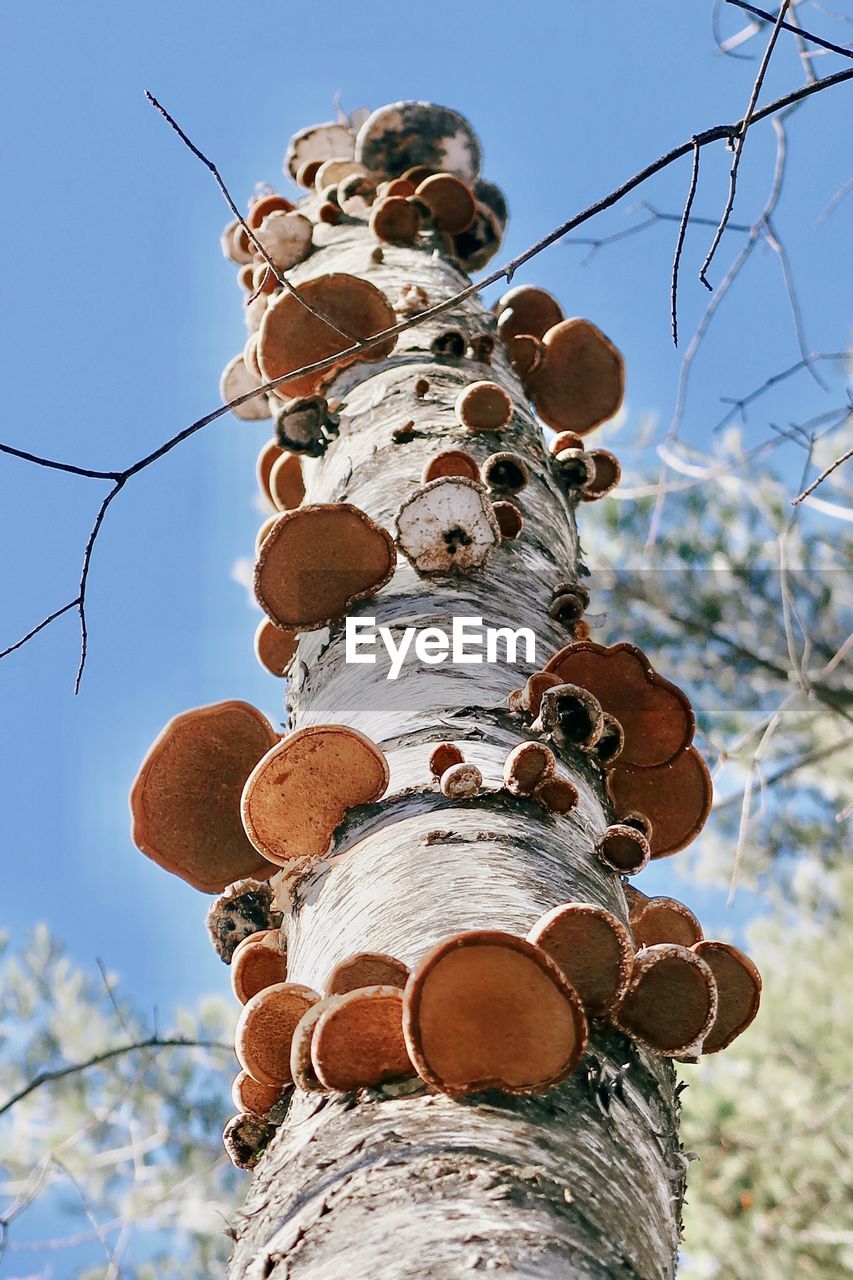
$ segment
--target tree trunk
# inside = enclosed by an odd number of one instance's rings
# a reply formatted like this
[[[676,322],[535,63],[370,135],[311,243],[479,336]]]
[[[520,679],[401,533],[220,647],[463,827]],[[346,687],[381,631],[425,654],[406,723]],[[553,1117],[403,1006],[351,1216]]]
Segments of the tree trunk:
[[[353,812],[338,831],[334,853],[284,888],[290,979],[319,989],[333,964],[356,951],[385,951],[413,965],[437,940],[466,929],[493,927],[523,936],[544,911],[569,899],[595,902],[628,919],[620,883],[594,857],[593,841],[608,823],[599,770],[586,755],[563,751],[562,765],[581,795],[572,814],[555,819],[534,803],[500,791],[503,760],[530,733],[506,708],[506,696],[568,639],[546,612],[556,582],[578,577],[579,551],[572,508],[557,483],[539,427],[499,343],[489,364],[433,354],[432,342],[447,330],[494,334],[494,318],[477,298],[402,335],[391,357],[379,364],[358,363],[335,378],[327,394],[344,402],[341,432],[323,458],[306,462],[307,502],[351,501],[390,530],[400,504],[418,483],[424,463],[441,448],[464,448],[482,462],[496,450],[510,449],[526,458],[532,477],[518,501],[526,522],[520,538],[497,547],[483,571],[458,577],[420,578],[402,557],[391,584],[351,611],[390,627],[451,626],[453,616],[481,617],[486,625],[534,628],[537,664],[421,665],[410,656],[393,682],[381,654],[375,666],[345,663],[343,624],[303,637],[287,695],[292,727],[346,722],[381,745],[391,766],[391,784],[383,801]],[[674,1275],[684,1163],[679,1146],[673,1069],[612,1030],[593,1025],[589,1050],[577,1074],[546,1095],[521,1099],[492,1092],[458,1102],[431,1092],[418,1080],[351,1095],[294,1095],[285,1121],[261,1161],[236,1224],[230,1279],[445,1278],[483,1269],[507,1276],[660,1279]],[[323,246],[291,274],[294,284],[336,270],[365,276],[396,304],[403,285],[421,286],[432,304],[457,292],[468,280],[450,260],[427,249],[383,247],[382,262],[373,260],[377,242],[363,223],[323,228]],[[464,385],[484,377],[501,383],[516,404],[513,423],[501,433],[470,433],[457,424],[452,404]],[[435,742],[454,740],[485,777],[484,791],[470,800],[447,800],[431,782],[427,760]],[[424,399],[414,393],[418,378],[430,383]],[[391,433],[408,424],[405,440],[395,444]]]

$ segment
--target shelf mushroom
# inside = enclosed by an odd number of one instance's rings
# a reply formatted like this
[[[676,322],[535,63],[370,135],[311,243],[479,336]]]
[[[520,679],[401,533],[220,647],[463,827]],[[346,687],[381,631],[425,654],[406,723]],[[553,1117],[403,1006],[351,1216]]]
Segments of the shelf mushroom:
[[[621,405],[624,393],[624,367],[621,354],[604,334],[589,321],[574,318],[562,321],[549,329],[542,339],[544,349],[542,361],[526,378],[525,387],[539,416],[545,424],[559,431],[569,430],[582,436],[615,415]]]
[[[317,171],[324,162],[333,159],[354,157],[355,140],[350,126],[332,121],[306,127],[298,132],[290,139],[283,163],[284,172],[300,185],[312,185]],[[309,183],[307,166],[316,165]],[[300,184],[300,173],[303,180]]]
[[[582,1001],[588,1017],[603,1017],[624,997],[631,976],[634,950],[628,930],[613,914],[601,907],[589,903],[573,902],[555,907],[540,918],[527,935],[529,941],[542,948],[562,970]]]
[[[233,1104],[238,1112],[255,1116],[265,1116],[281,1097],[281,1090],[274,1086],[263,1085],[253,1079],[244,1070],[240,1070],[232,1085],[231,1096]]]
[[[281,927],[284,914],[275,907],[273,887],[267,882],[246,878],[232,883],[211,903],[206,916],[206,926],[215,950],[225,964],[230,964],[236,947],[243,939],[257,932]]]
[[[703,939],[703,932],[699,920],[685,904],[674,898],[661,896],[651,897],[635,895],[629,905],[629,922],[637,948],[667,943],[673,943],[687,947],[693,947]]]
[[[626,766],[621,758],[606,776],[606,788],[612,800],[618,817],[631,812],[641,815],[652,825],[649,840],[652,860],[673,854],[687,846],[703,828],[711,809],[713,790],[708,769],[695,747],[690,746],[668,763],[648,768]]]
[[[403,992],[396,986],[374,985],[359,988],[331,999],[317,1020],[311,1040],[311,1057],[314,1074],[324,1089],[346,1091],[366,1087],[376,1087],[385,1082],[415,1075],[403,1033]]]
[[[562,683],[545,689],[542,694],[539,716],[533,727],[548,735],[560,746],[572,746],[584,751],[593,750],[603,730],[603,713],[597,698],[584,687],[571,683]]]
[[[487,495],[482,486],[462,476],[447,476],[433,480],[415,490],[403,503],[395,519],[397,545],[419,574],[464,573],[483,566],[500,540],[500,530]]]
[[[645,868],[651,856],[649,843],[643,834],[634,827],[620,824],[614,824],[607,827],[595,844],[595,852],[600,862],[609,869],[621,875],[635,875]]]
[[[429,209],[435,227],[452,235],[458,235],[468,230],[476,219],[476,206],[474,197],[468,185],[456,176],[446,173],[438,173],[425,179],[416,189],[416,199]]]
[[[265,988],[250,999],[243,1007],[235,1032],[235,1049],[240,1066],[257,1083],[280,1089],[292,1082],[290,1067],[291,1044],[296,1026],[306,1010],[321,998],[317,992],[301,984],[282,982]]]
[[[718,1002],[716,1017],[703,1042],[702,1054],[717,1052],[725,1048],[751,1024],[758,1011],[763,981],[754,963],[734,946],[720,941],[704,940],[694,944],[692,949],[711,969],[717,986]]]
[[[255,239],[277,271],[282,272],[289,270],[307,258],[312,250],[313,223],[301,213],[276,210],[268,213],[254,232]]]
[[[534,741],[525,741],[512,750],[506,759],[503,770],[504,786],[513,795],[531,795],[539,785],[555,775],[557,764],[554,754],[546,744]]]
[[[171,719],[149,749],[130,791],[133,842],[149,858],[205,893],[221,893],[227,886],[244,877],[268,877],[274,868],[249,844],[240,822],[240,794],[253,768],[279,738],[274,728],[258,710],[243,701],[226,701],[185,712]]]
[[[241,1004],[245,1004],[255,995],[267,987],[286,981],[287,975],[287,946],[280,929],[259,931],[243,940],[234,950],[231,965],[231,978],[233,994]]]
[[[388,174],[394,177],[404,175],[416,165],[453,174],[471,184],[478,178],[481,161],[480,143],[467,120],[452,109],[426,102],[402,101],[381,107],[370,114],[358,130],[355,143],[355,158],[369,171]]]
[[[543,339],[546,333],[564,319],[564,313],[558,301],[544,289],[529,285],[514,286],[500,297],[494,308],[497,318],[498,335],[505,344],[520,335],[527,335],[537,339]]]
[[[300,456],[285,451],[276,458],[269,475],[269,489],[273,502],[279,511],[286,511],[298,508],[303,502],[305,495],[305,489]]]
[[[458,423],[472,432],[487,431],[498,432],[507,426],[511,420],[513,412],[512,400],[503,387],[491,381],[483,380],[467,384],[455,399],[454,410]]]
[[[324,984],[324,992],[326,996],[341,995],[363,987],[378,986],[404,988],[409,975],[409,969],[404,963],[387,954],[362,952],[347,957],[337,963],[330,972]]]
[[[328,996],[321,999],[306,1009],[295,1028],[291,1042],[290,1055],[290,1070],[294,1085],[305,1092],[324,1092],[324,1087],[317,1077],[313,1067],[312,1056],[312,1042],[317,1023],[324,1012],[336,1002],[339,996]]]
[[[717,1011],[717,988],[711,968],[696,952],[679,945],[666,943],[649,947],[636,953],[629,982],[623,997],[610,1016],[616,1026],[655,1052],[665,1056],[690,1055],[713,1027]]]
[[[254,637],[254,652],[261,666],[271,674],[280,678],[286,676],[291,667],[298,648],[298,633],[277,627],[269,618],[263,618],[256,629]]]
[[[219,390],[223,403],[228,404],[256,390],[262,385],[258,377],[246,367],[242,352],[229,361],[221,375]],[[263,420],[272,417],[266,394],[252,396],[241,404],[234,405],[231,410],[238,418],[246,420]]]

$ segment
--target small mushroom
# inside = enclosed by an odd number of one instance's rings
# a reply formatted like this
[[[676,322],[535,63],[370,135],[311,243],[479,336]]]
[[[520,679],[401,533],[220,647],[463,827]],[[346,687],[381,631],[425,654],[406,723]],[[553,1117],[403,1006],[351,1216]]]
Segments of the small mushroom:
[[[368,215],[376,197],[377,191],[375,179],[367,174],[358,174],[354,173],[338,182],[338,201],[341,209],[349,217],[362,219]]]
[[[556,758],[548,746],[537,741],[527,741],[521,743],[508,755],[504,765],[503,773],[504,785],[512,795],[531,795],[541,783],[553,777],[556,772]]]
[[[290,212],[294,209],[294,205],[282,195],[271,191],[260,196],[252,201],[246,219],[246,223],[250,229],[255,230],[261,226],[265,218],[272,212]]]
[[[344,1091],[365,1087],[375,1087],[389,1080],[398,1079],[415,1074],[407,1049],[403,1033],[403,992],[395,986],[371,985],[354,990],[340,996],[326,1008],[317,1021],[311,1043],[312,1065],[317,1078],[326,1089]]]
[[[274,298],[267,308],[259,329],[258,356],[263,376],[269,381],[286,376],[323,359],[335,356],[351,347],[354,340],[372,337],[393,326],[397,322],[393,309],[384,294],[367,280],[344,273],[331,273],[300,283],[298,295],[283,291]],[[329,375],[328,369],[295,377],[275,391],[282,398],[312,394]],[[376,345],[341,359],[338,369],[357,361],[377,362],[387,357],[397,343],[395,334]],[[328,319],[335,328],[307,310],[299,299],[307,301],[315,312]]]
[[[232,989],[237,1000],[244,1005],[257,993],[272,985],[285,982],[287,977],[287,945],[280,928],[254,933],[238,944],[232,956],[231,971]]]
[[[449,476],[460,476],[476,482],[480,479],[479,467],[475,459],[469,454],[462,450],[443,450],[427,461],[421,474],[421,483],[425,485],[438,478]]]
[[[512,691],[507,699],[507,705],[510,710],[517,713],[523,711],[533,718],[537,717],[540,711],[542,695],[547,689],[555,687],[560,684],[559,677],[543,672],[537,672],[529,677],[522,689]]]
[[[255,551],[256,557],[259,552],[264,540],[269,533],[279,517],[280,513],[277,511],[262,522],[257,531],[255,542]]]
[[[462,762],[451,766],[442,773],[440,780],[440,788],[443,795],[448,798],[457,799],[468,798],[477,794],[481,787],[483,782],[482,774],[478,767],[470,763]]]
[[[205,893],[219,893],[241,877],[270,875],[273,869],[250,845],[240,825],[240,793],[254,766],[278,739],[275,729],[257,709],[242,701],[226,701],[185,712],[170,720],[148,751],[130,791],[132,839],[143,854]]]
[[[316,176],[318,173],[322,162],[317,159],[307,159],[297,168],[295,176],[295,180],[298,185],[309,190],[314,187]]]
[[[298,634],[292,631],[279,628],[268,618],[263,618],[257,627],[254,638],[254,651],[258,661],[269,673],[277,677],[284,677],[290,669],[298,647]]]
[[[242,879],[229,885],[209,907],[206,917],[206,926],[215,950],[225,964],[230,964],[236,947],[247,937],[261,931],[280,927],[283,920],[283,913],[274,907],[274,891],[268,882],[249,879]]]
[[[549,445],[549,453],[554,457],[566,450],[584,450],[584,445],[581,437],[571,432],[560,432],[553,437]]]
[[[313,457],[320,457],[327,448],[332,418],[327,400],[321,394],[295,398],[287,402],[276,418],[276,439],[280,446],[293,452]]]
[[[513,541],[519,537],[524,527],[524,520],[522,514],[513,503],[506,501],[497,501],[492,504],[493,513],[497,521],[501,536],[501,542]]]
[[[686,947],[695,947],[703,938],[702,927],[695,915],[684,903],[669,897],[653,897],[629,906],[629,919],[636,945],[642,947],[671,943]]]
[[[466,182],[474,182],[479,174],[481,158],[479,142],[467,120],[451,109],[427,102],[402,101],[384,106],[372,112],[358,130],[355,145],[355,158],[372,172],[401,176],[417,165],[455,174]]]
[[[579,996],[588,1015],[592,1017],[603,1017],[623,998],[631,975],[634,950],[628,930],[612,913],[596,905],[574,902],[555,907],[540,918],[528,934],[528,940],[542,948],[557,964]]]
[[[389,196],[407,198],[413,196],[416,190],[416,186],[404,177],[393,179],[380,182],[377,188],[377,193],[380,198]]]
[[[466,230],[451,237],[452,254],[462,269],[469,274],[483,268],[491,260],[501,247],[503,238],[504,226],[494,212],[484,204],[477,202],[475,206],[475,215],[472,223]]]
[[[523,458],[510,452],[503,451],[491,455],[483,464],[481,471],[483,481],[492,492],[514,495],[524,489],[529,482],[529,470]]]
[[[710,968],[717,986],[718,1000],[716,1017],[703,1042],[702,1049],[703,1054],[718,1052],[726,1047],[750,1025],[758,1011],[762,987],[761,977],[754,963],[734,946],[720,941],[704,940],[694,944],[692,949]]]
[[[242,1069],[233,1081],[231,1093],[232,1102],[238,1112],[259,1117],[264,1116],[275,1104],[281,1095],[281,1090],[274,1086],[263,1085],[253,1079]]]
[[[502,229],[506,227],[509,217],[509,210],[506,198],[500,188],[491,181],[479,178],[474,185],[473,190],[477,202],[492,211]]]
[[[695,721],[690,702],[682,691],[654,671],[647,657],[635,646],[623,643],[607,647],[588,640],[567,645],[550,659],[544,669],[589,690],[605,710],[616,718],[622,726],[625,739],[619,765],[635,765],[647,768],[668,762],[684,750],[692,739]]]
[[[482,567],[500,539],[500,530],[484,489],[473,481],[459,476],[447,476],[432,481],[414,491],[403,503],[395,519],[397,545],[419,573],[461,573]]]
[[[590,597],[588,590],[579,583],[561,582],[552,593],[552,599],[548,609],[549,616],[566,625],[574,622],[580,619],[589,607]]]
[[[601,733],[595,745],[594,754],[602,766],[609,767],[618,759],[624,748],[624,732],[618,720],[607,712],[603,712],[603,725]],[[625,822],[623,817],[623,825],[636,825]],[[641,832],[646,835],[645,831],[640,827]]]
[[[424,180],[418,187],[416,193],[418,198],[431,212],[434,224],[441,230],[453,235],[458,235],[472,226],[476,215],[476,207],[473,195],[469,187],[460,179],[448,173],[439,173]]]
[[[712,785],[707,766],[692,745],[667,764],[646,768],[625,765],[621,757],[607,776],[607,787],[618,815],[631,811],[644,815],[651,824],[652,830],[649,839],[652,859],[670,855],[686,847],[702,829],[710,812],[712,800]]]
[[[254,292],[255,287],[254,282],[254,274],[255,266],[254,261],[241,266],[237,274],[237,280],[240,287],[250,293]]]
[[[270,472],[269,481],[270,496],[279,511],[286,511],[298,508],[305,498],[305,488],[300,457],[285,451],[277,457]]]
[[[235,1032],[235,1049],[240,1066],[258,1083],[279,1089],[292,1082],[290,1067],[290,1048],[295,1028],[306,1010],[320,999],[318,992],[300,984],[281,982],[268,987],[253,996],[243,1007]]]
[[[259,761],[244,785],[241,807],[244,827],[250,842],[272,862],[283,867],[296,858],[324,856],[333,846],[335,831],[352,807],[376,802],[388,787],[389,773],[385,755],[371,740],[346,725],[312,725],[285,737]]]
[[[253,332],[248,336],[242,355],[243,363],[250,374],[257,379],[260,379],[260,371],[257,361],[257,332]]]
[[[312,1054],[312,1043],[317,1023],[325,1010],[337,1002],[339,996],[329,996],[319,1000],[307,1009],[296,1026],[291,1043],[290,1058],[290,1068],[293,1081],[297,1088],[305,1092],[324,1092],[324,1087],[317,1077],[313,1067]]]
[[[640,831],[645,837],[647,841],[651,839],[652,831],[652,825],[650,820],[644,815],[635,811],[629,811],[621,815],[620,822],[623,825],[631,826]]]
[[[366,171],[363,166],[353,158],[336,157],[327,160],[322,163],[317,171],[314,181],[317,190],[322,191],[332,186],[339,187],[346,180],[353,177],[367,177]]]
[[[313,224],[303,215],[296,212],[286,212],[278,210],[269,213],[255,231],[255,239],[265,252],[270,261],[279,272],[287,271],[308,257],[312,248]]]
[[[540,366],[544,358],[544,346],[541,340],[526,334],[519,334],[509,339],[506,343],[506,353],[511,366],[525,387],[529,378]]]
[[[439,781],[445,771],[454,765],[463,763],[464,757],[459,747],[452,743],[442,742],[435,747],[430,755],[429,764],[430,773],[435,780]]]
[[[618,485],[621,478],[621,465],[614,454],[606,450],[599,449],[593,451],[588,455],[594,466],[594,477],[581,487],[581,500],[587,502],[596,501],[608,495]]]
[[[587,689],[575,684],[565,683],[547,689],[543,692],[539,716],[542,731],[550,735],[559,746],[573,746],[585,751],[593,750],[603,730],[603,715],[599,702]]]
[[[544,809],[557,816],[562,816],[572,811],[578,804],[579,796],[576,788],[568,779],[554,777],[546,779],[538,784],[534,790],[533,797]]]
[[[270,440],[262,448],[258,456],[256,466],[256,473],[259,490],[266,499],[273,505],[269,482],[272,469],[278,459],[284,451],[276,440]]]
[[[228,404],[262,385],[258,378],[246,368],[242,353],[230,359],[221,376],[219,390],[223,403]],[[260,394],[231,409],[235,416],[244,420],[262,420],[270,417],[271,413],[266,395]]]
[[[558,470],[559,478],[566,490],[573,491],[583,491],[595,483],[595,464],[591,454],[582,450],[572,449],[566,449],[557,454],[554,459]]]
[[[468,384],[458,395],[454,407],[455,414],[459,424],[472,431],[500,431],[511,421],[513,410],[512,400],[502,386],[490,381],[484,380]]]
[[[324,985],[325,996],[341,995],[360,988],[378,986],[404,988],[409,975],[409,968],[400,961],[383,953],[359,953],[339,961],[330,972]]]
[[[420,1076],[440,1091],[455,1097],[494,1088],[513,1094],[541,1093],[566,1078],[578,1065],[587,1044],[586,1018],[578,996],[559,968],[541,948],[504,932],[472,931],[446,939],[428,953],[409,978],[404,997],[404,1031],[409,1054]]]
[[[437,171],[434,167],[425,165],[416,165],[402,173],[402,179],[409,183],[414,191],[424,181],[429,177],[433,176]]]
[[[253,248],[244,228],[239,220],[235,219],[227,225],[222,234],[220,241],[221,248],[224,256],[236,264],[245,265],[252,261],[253,253]]]
[[[318,169],[325,161],[353,157],[355,143],[353,135],[349,127],[336,122],[330,122],[307,127],[299,131],[290,139],[283,165],[284,170],[293,180],[310,187]],[[317,165],[308,182],[304,166],[309,163]]]
[[[380,241],[397,245],[408,245],[414,243],[421,228],[421,215],[418,206],[401,195],[387,194],[376,200],[372,207],[369,220],[369,229]]]
[[[498,318],[498,334],[504,343],[519,335],[530,335],[538,339],[544,338],[545,334],[564,319],[564,312],[555,298],[545,290],[534,286],[524,285],[513,287],[501,296],[494,308]]]
[[[231,1118],[225,1126],[222,1141],[226,1152],[234,1167],[248,1171],[254,1169],[260,1160],[276,1131],[276,1127],[254,1115],[242,1113]]]
[[[595,843],[595,852],[600,862],[611,870],[622,875],[634,875],[644,869],[650,859],[650,847],[645,837],[633,827],[616,824],[608,827]],[[662,938],[654,941],[664,941]]]
[[[624,367],[621,354],[605,335],[587,320],[575,318],[560,322],[549,329],[542,339],[545,348],[542,363],[528,378],[525,387],[540,418],[557,431],[567,430],[583,435],[614,415],[621,405],[624,393]]]
[[[492,333],[486,332],[472,336],[466,352],[471,360],[490,365],[495,345],[495,339]]]
[[[281,515],[263,542],[255,568],[254,584],[257,601],[276,625],[298,632],[316,630],[343,616],[354,603],[374,594],[392,578],[396,562],[396,550],[389,534],[366,514],[348,503],[307,505]]]
[[[717,990],[712,970],[693,950],[674,944],[663,944],[646,948],[635,955],[629,984],[621,1001],[611,1013],[611,1019],[618,1028],[657,1053],[669,1056],[685,1054],[705,1038],[713,1025],[717,1010]]]

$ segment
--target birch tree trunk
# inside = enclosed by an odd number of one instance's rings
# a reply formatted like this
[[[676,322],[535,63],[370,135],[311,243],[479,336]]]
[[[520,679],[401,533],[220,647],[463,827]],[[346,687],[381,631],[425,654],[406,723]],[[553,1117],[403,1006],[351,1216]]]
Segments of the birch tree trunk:
[[[518,500],[526,524],[520,537],[497,548],[483,571],[460,577],[420,578],[402,557],[391,584],[352,611],[392,628],[438,626],[450,630],[454,616],[481,617],[487,626],[532,627],[537,635],[537,664],[420,665],[410,654],[396,682],[386,679],[388,663],[346,664],[343,624],[303,637],[287,695],[291,727],[345,722],[381,745],[391,766],[391,786],[382,802],[353,812],[337,833],[334,853],[292,884],[285,910],[290,980],[320,989],[332,965],[356,951],[381,951],[413,964],[438,940],[465,929],[490,928],[525,935],[538,916],[560,902],[585,899],[628,919],[620,882],[594,858],[593,843],[609,821],[599,770],[581,753],[562,752],[563,769],[579,788],[580,804],[569,816],[554,818],[534,803],[499,791],[505,755],[529,734],[504,700],[568,638],[546,612],[556,582],[578,578],[580,554],[573,509],[555,480],[541,430],[498,343],[490,363],[433,354],[433,341],[451,328],[470,338],[494,331],[494,318],[476,298],[403,334],[391,356],[380,364],[358,363],[337,377],[327,394],[344,402],[341,432],[323,458],[305,461],[308,502],[351,501],[390,530],[400,504],[418,483],[424,463],[442,448],[465,448],[480,462],[500,448],[523,455],[532,477]],[[299,1280],[447,1278],[485,1270],[513,1277],[658,1280],[674,1275],[685,1161],[680,1153],[673,1069],[614,1031],[593,1025],[589,1050],[577,1074],[546,1095],[524,1099],[493,1093],[455,1102],[415,1081],[351,1095],[294,1095],[285,1121],[262,1159],[235,1226],[230,1280]],[[420,286],[432,304],[457,292],[468,280],[451,260],[428,249],[383,246],[381,262],[366,223],[323,228],[324,245],[290,275],[295,284],[329,272],[348,272],[370,279],[395,305],[405,285]],[[464,385],[484,377],[500,383],[514,399],[515,419],[501,434],[469,432],[457,424],[452,404]],[[483,773],[486,789],[471,800],[446,800],[431,781],[427,760],[435,742],[454,740]],[[414,394],[419,378],[430,384],[423,399]]]

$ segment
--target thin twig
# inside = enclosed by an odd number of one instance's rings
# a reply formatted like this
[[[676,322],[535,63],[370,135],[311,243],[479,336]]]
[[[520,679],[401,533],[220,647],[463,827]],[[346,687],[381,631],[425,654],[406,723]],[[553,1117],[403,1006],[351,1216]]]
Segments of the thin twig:
[[[781,23],[791,0],[784,0],[757,73],[744,117],[737,132],[729,178],[729,188],[725,207],[718,226],[699,273],[699,280],[711,291],[712,287],[707,278],[707,272],[715,255],[735,202],[739,166],[747,134],[752,121],[757,101],[781,27]]]
[[[743,415],[746,408],[754,401],[765,394],[775,386],[813,363],[821,361],[845,361],[853,359],[853,349],[841,352],[825,353],[812,353],[771,377],[743,398],[721,397],[722,402],[731,404],[731,408],[715,425],[712,430],[716,434],[722,429],[739,413]]]
[[[816,225],[821,226],[825,224],[848,194],[853,190],[853,178],[851,178],[837,191],[818,218]]]
[[[853,53],[848,47],[840,46],[817,35],[807,30],[797,23],[793,23],[783,20],[779,22],[781,15],[785,10],[785,4],[780,13],[775,15],[752,5],[744,0],[726,0],[726,3],[751,13],[769,22],[776,22],[780,27],[799,35],[809,42],[848,58],[853,58]]]
[[[833,462],[807,487],[796,497],[791,502],[791,506],[796,506],[803,502],[811,493],[839,467],[853,456],[853,448],[850,448]]]
[[[117,480],[119,473],[112,471],[105,471],[79,467],[73,464],[62,463],[9,445],[0,443],[0,452],[40,466],[87,478]]]
[[[679,227],[673,262],[671,280],[671,324],[673,343],[677,349],[678,343],[677,295],[679,267],[693,203],[696,193],[698,184],[701,152],[699,144],[694,139],[692,167],[690,183]]]

